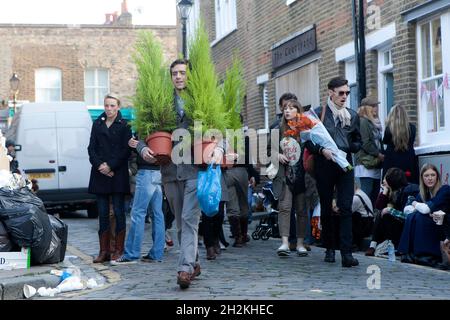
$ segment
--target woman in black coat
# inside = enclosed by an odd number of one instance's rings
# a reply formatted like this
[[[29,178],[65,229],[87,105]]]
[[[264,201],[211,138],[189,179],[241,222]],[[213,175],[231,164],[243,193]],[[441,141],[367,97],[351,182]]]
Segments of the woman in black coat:
[[[406,174],[408,182],[418,184],[419,182],[419,171],[414,148],[414,144],[416,133],[416,127],[409,122],[409,118],[406,111],[402,105],[395,105],[391,110],[388,116],[384,136],[382,142],[386,145],[385,156],[383,164],[383,179],[388,169],[394,167],[402,169]]]
[[[92,166],[89,184],[89,192],[97,195],[97,203],[99,215],[99,231],[100,253],[93,263],[99,263],[119,258],[123,254],[126,224],[124,205],[124,196],[130,192],[128,165],[128,159],[130,155],[130,150],[128,146],[128,142],[132,135],[131,130],[126,121],[122,117],[120,110],[120,100],[112,95],[107,95],[104,100],[104,104],[105,112],[100,115],[93,123],[88,149],[89,157]],[[110,197],[112,200],[112,204],[116,220],[116,228],[115,251],[110,256],[110,250],[109,246],[110,238],[109,225]]]

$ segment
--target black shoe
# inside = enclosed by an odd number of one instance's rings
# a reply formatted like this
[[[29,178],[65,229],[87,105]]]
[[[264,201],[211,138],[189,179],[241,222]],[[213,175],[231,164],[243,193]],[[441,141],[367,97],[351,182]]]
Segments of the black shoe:
[[[335,262],[335,250],[331,249],[327,249],[325,255],[324,261],[326,262],[333,263]]]
[[[358,266],[359,264],[358,260],[353,257],[352,254],[344,254],[341,256],[342,260],[342,267],[347,267]]]

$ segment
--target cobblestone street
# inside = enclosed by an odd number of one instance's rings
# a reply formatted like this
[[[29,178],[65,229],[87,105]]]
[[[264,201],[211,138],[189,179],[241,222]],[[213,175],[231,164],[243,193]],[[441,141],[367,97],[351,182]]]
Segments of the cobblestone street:
[[[228,248],[214,261],[207,261],[204,246],[200,247],[200,255],[202,274],[191,286],[188,290],[180,290],[176,282],[176,261],[178,257],[177,244],[170,249],[161,263],[138,262],[134,264],[118,266],[92,264],[92,257],[98,253],[97,220],[87,219],[80,214],[63,219],[69,226],[69,236],[68,259],[86,275],[105,281],[105,286],[95,289],[57,295],[56,299],[105,299],[110,300],[131,299],[196,300],[225,299],[248,299],[252,300],[265,299],[278,299],[282,300],[301,299],[311,300],[324,299],[362,299],[366,300],[387,299],[449,299],[450,272],[420,266],[404,264],[399,262],[393,263],[381,258],[366,257],[361,253],[354,254],[361,264],[354,268],[341,268],[339,253],[335,264],[323,263],[324,248],[313,247],[308,257],[298,257],[294,254],[286,258],[278,258],[275,251],[279,245],[279,239],[259,240],[251,240],[245,248]],[[151,224],[146,224],[145,241],[143,247],[143,254],[150,248]],[[251,224],[252,229],[256,226],[257,221]],[[223,227],[228,234],[228,224]]]

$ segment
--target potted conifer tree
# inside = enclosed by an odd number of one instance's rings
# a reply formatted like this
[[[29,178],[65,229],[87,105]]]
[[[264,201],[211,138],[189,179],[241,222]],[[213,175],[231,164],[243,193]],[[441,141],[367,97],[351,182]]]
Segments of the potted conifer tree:
[[[243,129],[243,124],[241,120],[241,112],[244,101],[245,89],[245,82],[243,78],[243,72],[241,63],[236,53],[233,58],[233,63],[231,68],[226,71],[226,75],[223,84],[222,97],[226,112],[227,118],[228,129],[238,132],[238,135],[234,136],[232,140],[228,141],[229,147],[225,155],[224,156],[223,163],[225,167],[231,167],[235,159],[227,157],[227,153],[238,153],[239,155],[243,155],[245,151],[245,139]]]
[[[136,115],[133,124],[136,131],[140,137],[146,137],[145,141],[151,150],[155,151],[155,156],[160,164],[167,162],[170,158],[172,148],[171,133],[176,127],[176,115],[173,106],[174,101],[173,88],[168,69],[163,62],[163,56],[161,46],[154,36],[151,32],[140,32],[135,48],[133,59],[137,68],[138,77],[136,85],[136,93],[133,100]]]
[[[195,121],[201,121],[202,125],[202,134],[208,130],[215,129],[222,133],[223,138],[228,124],[228,119],[226,110],[223,102],[222,91],[218,83],[218,79],[212,59],[208,37],[203,22],[200,22],[197,28],[193,39],[189,44],[189,59],[190,67],[187,72],[187,85],[182,97],[185,102],[185,109],[188,116]],[[212,138],[194,142],[194,151],[199,149],[195,146],[202,143],[202,159],[205,160],[220,140]],[[199,154],[195,153],[195,160],[197,163]]]

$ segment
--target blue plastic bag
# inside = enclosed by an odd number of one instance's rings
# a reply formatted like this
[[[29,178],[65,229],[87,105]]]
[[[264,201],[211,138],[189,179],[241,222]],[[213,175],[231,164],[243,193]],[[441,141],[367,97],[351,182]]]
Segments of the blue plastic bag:
[[[204,171],[199,171],[198,175],[197,190],[197,196],[200,206],[201,210],[208,216],[213,216],[218,213],[221,196],[222,192],[221,187],[221,170],[219,164],[214,168],[213,163]]]

